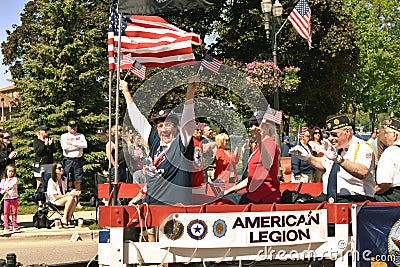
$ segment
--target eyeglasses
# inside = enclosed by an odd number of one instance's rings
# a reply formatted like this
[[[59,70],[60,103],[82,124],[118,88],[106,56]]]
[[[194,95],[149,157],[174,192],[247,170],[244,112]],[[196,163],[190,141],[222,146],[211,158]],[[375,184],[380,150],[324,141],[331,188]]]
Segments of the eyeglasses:
[[[11,139],[11,136],[4,136],[3,139]]]
[[[397,134],[394,132],[389,132],[385,131],[384,134],[385,135],[392,133],[393,134]]]
[[[59,170],[63,170],[63,167],[58,167],[55,169]]]

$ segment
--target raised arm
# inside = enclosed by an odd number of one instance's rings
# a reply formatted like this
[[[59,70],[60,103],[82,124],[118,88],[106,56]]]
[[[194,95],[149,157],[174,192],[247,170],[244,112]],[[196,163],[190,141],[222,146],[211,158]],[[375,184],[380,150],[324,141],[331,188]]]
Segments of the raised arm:
[[[125,98],[127,105],[128,110],[128,114],[133,126],[136,130],[147,143],[151,130],[151,126],[147,119],[139,110],[134,102],[132,97],[129,91],[128,84],[126,81],[121,80],[120,83],[120,89],[122,92]]]
[[[193,101],[194,95],[198,87],[199,83],[199,77],[200,76],[196,75],[189,80],[189,83],[187,89],[186,96],[186,100],[184,106],[182,115],[180,131],[182,142],[185,147],[187,147],[194,132],[196,127],[194,109],[194,103]]]

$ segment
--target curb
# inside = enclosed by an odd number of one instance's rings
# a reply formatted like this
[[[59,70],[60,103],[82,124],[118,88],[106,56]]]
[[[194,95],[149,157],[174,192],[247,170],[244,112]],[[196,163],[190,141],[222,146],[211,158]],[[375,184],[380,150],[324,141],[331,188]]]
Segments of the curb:
[[[100,230],[91,230],[87,228],[73,229],[75,228],[67,229],[45,229],[37,231],[33,230],[29,231],[23,231],[11,232],[7,232],[3,231],[0,235],[0,242],[1,240],[5,241],[8,240],[10,241],[14,239],[34,239],[38,240],[43,239],[43,240],[56,239],[68,239],[72,238],[72,236],[77,234],[81,239],[92,240],[98,240],[98,234]]]

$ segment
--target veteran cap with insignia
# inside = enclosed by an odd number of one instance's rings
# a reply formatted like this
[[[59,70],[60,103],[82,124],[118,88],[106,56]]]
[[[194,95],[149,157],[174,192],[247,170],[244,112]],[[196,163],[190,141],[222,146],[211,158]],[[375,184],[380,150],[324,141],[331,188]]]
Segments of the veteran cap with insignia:
[[[41,125],[38,127],[38,131],[47,131],[50,129],[45,125]]]
[[[173,113],[172,112],[170,109],[165,109],[167,110],[161,110],[152,114],[150,118],[156,124],[164,121],[168,118],[174,125],[178,126],[179,124],[179,119],[177,115]]]
[[[388,127],[397,131],[400,131],[400,121],[396,119],[392,118],[394,119],[389,119],[388,122],[387,127]]]
[[[347,126],[351,126],[349,118],[345,115],[334,114],[336,115],[331,115],[327,117],[326,122],[326,130],[329,131],[341,128]]]

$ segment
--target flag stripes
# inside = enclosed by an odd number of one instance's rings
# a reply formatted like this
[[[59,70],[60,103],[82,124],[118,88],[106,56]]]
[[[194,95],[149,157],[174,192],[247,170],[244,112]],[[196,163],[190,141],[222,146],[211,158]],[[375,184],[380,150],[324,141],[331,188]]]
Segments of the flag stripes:
[[[161,17],[153,16],[144,16],[134,15],[130,16],[122,15],[121,43],[121,53],[125,54],[130,53],[142,64],[148,67],[166,67],[191,62],[195,62],[195,58],[192,51],[192,44],[197,45],[203,43],[198,35],[192,32],[186,32],[170,24]],[[110,8],[110,17],[108,33],[109,69],[115,69],[115,52],[118,45],[118,16],[113,8]]]
[[[204,59],[202,60],[201,65],[202,67],[207,69],[211,71],[216,74],[218,73],[220,68],[222,64],[222,62],[211,56],[207,54],[206,54]]]
[[[282,112],[278,110],[268,109],[265,113],[263,117],[263,120],[264,122],[268,120],[269,121],[273,122],[277,124],[281,124],[282,122]]]
[[[305,39],[306,39],[310,47],[312,42],[311,37],[311,23],[310,25],[311,17],[311,8],[310,8],[307,0],[300,0],[288,17],[288,19],[292,24],[295,29],[299,34],[301,36]]]

